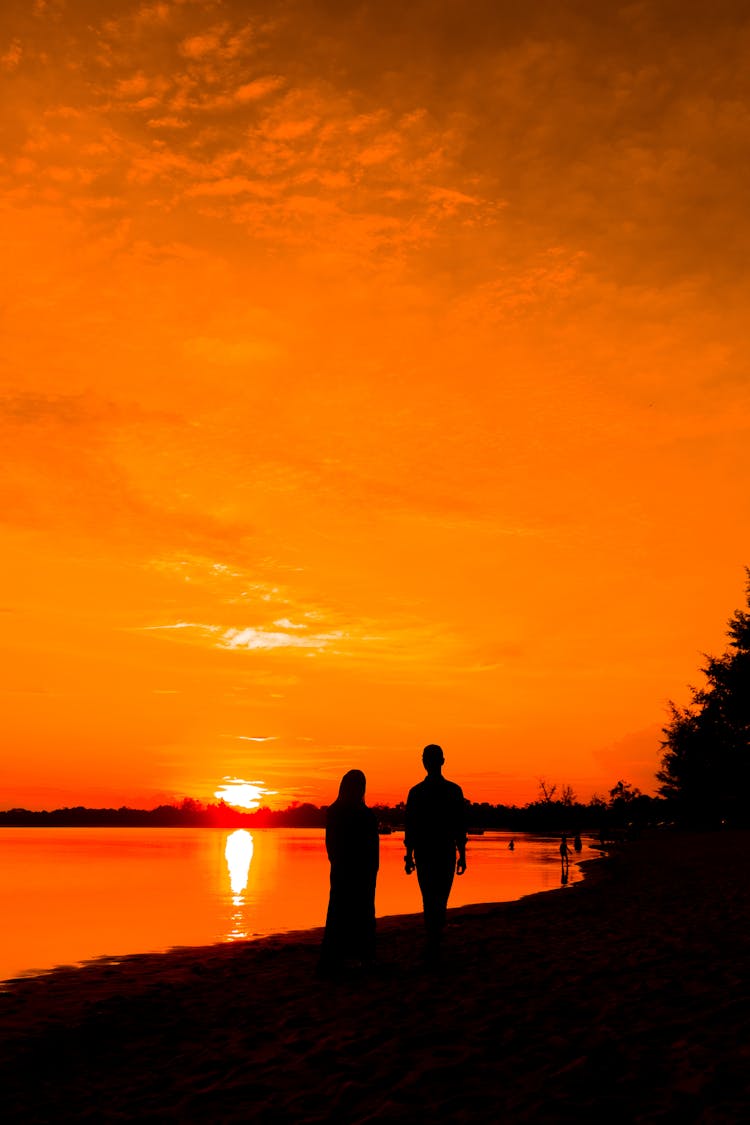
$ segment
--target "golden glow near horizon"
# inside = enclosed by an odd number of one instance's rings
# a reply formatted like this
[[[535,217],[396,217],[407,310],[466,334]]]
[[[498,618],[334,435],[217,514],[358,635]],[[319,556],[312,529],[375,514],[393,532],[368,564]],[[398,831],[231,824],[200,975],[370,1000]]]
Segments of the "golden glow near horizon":
[[[589,797],[624,778],[650,792],[668,698],[685,702],[703,652],[723,648],[725,620],[741,600],[749,555],[747,143],[750,29],[745,5],[626,4],[433,0],[428,4],[168,0],[88,5],[10,0],[0,16],[2,297],[0,551],[3,724],[0,775],[2,805],[151,804],[183,794],[210,800],[219,776],[263,778],[278,804],[331,801],[346,768],[365,770],[369,800],[399,801],[420,774],[420,748],[433,740],[445,746],[447,769],[473,800],[522,802],[535,798],[539,776]]]
[[[272,795],[272,791],[268,790],[259,782],[247,782],[242,779],[226,777],[214,793],[214,797],[219,801],[223,801],[232,806],[249,810],[257,809],[260,805],[262,800]]]

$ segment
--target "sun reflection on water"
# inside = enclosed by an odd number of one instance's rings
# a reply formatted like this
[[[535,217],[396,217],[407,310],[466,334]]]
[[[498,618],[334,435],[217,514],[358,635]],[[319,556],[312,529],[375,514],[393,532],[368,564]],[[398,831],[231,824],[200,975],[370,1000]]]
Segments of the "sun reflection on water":
[[[228,834],[225,847],[225,856],[227,864],[232,898],[233,911],[231,917],[231,929],[226,937],[230,941],[247,937],[244,914],[245,899],[244,892],[247,886],[254,847],[252,835],[242,828]]]

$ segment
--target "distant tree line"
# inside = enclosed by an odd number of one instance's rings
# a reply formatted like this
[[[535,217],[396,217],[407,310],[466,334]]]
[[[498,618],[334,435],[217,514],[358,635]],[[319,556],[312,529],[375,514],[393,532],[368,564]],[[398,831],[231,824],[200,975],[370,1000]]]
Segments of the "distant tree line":
[[[662,821],[668,812],[666,801],[646,796],[626,782],[619,781],[606,799],[597,796],[585,804],[578,802],[569,786],[562,787],[560,799],[556,799],[557,787],[541,779],[539,799],[522,807],[484,802],[466,802],[469,831],[498,830],[540,832],[596,832],[637,828]],[[325,826],[327,807],[295,802],[282,811],[263,807],[250,811],[239,810],[222,802],[210,804],[187,798],[177,804],[165,804],[150,810],[133,809],[128,807],[91,809],[80,806],[46,811],[14,809],[0,813],[0,827],[212,827],[216,828],[319,827]],[[382,829],[403,828],[404,802],[394,805],[373,805]]]
[[[570,786],[563,786],[557,799],[558,787],[540,779],[539,784],[540,795],[538,799],[523,806],[466,801],[468,832],[491,830],[548,833],[602,832],[631,830],[636,831],[648,826],[655,826],[669,820],[669,806],[667,801],[646,795],[629,783],[621,780],[609,791],[606,798],[596,795],[585,803],[579,802]],[[402,803],[392,808],[376,805],[375,810],[381,824],[396,827],[403,825],[404,807]]]
[[[151,810],[135,809],[125,806],[118,808],[87,808],[81,806],[44,811],[16,809],[0,812],[0,826],[28,827],[216,827],[229,828],[272,827],[314,827],[325,825],[326,810],[307,803],[294,803],[284,810],[273,810],[263,807],[253,811],[240,810],[224,803],[205,803],[187,797],[178,804],[163,804]]]

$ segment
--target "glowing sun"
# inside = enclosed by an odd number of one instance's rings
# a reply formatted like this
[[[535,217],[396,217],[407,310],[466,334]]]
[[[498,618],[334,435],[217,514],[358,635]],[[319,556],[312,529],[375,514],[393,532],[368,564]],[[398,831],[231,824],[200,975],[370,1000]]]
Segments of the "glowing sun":
[[[270,792],[259,782],[249,782],[239,778],[225,777],[214,794],[216,798],[225,802],[230,805],[251,810],[259,807],[261,798]]]

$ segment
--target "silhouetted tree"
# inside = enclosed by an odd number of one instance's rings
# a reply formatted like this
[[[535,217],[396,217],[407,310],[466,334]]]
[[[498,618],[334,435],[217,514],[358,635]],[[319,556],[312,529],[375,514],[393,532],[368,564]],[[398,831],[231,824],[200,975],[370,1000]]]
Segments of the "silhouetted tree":
[[[615,785],[609,792],[611,806],[619,802],[626,805],[641,796],[641,792],[637,787],[633,787],[631,783],[620,780]]]
[[[538,782],[542,800],[545,803],[551,803],[557,790],[557,785],[550,785],[544,778],[540,778]]]
[[[729,650],[719,657],[706,656],[702,670],[708,683],[701,689],[692,688],[692,704],[681,709],[670,701],[671,719],[664,729],[662,767],[657,774],[662,794],[674,802],[681,817],[692,822],[715,823],[723,821],[742,823],[750,820],[750,611],[750,569],[746,569],[747,579],[747,610],[737,610],[728,621]]]

